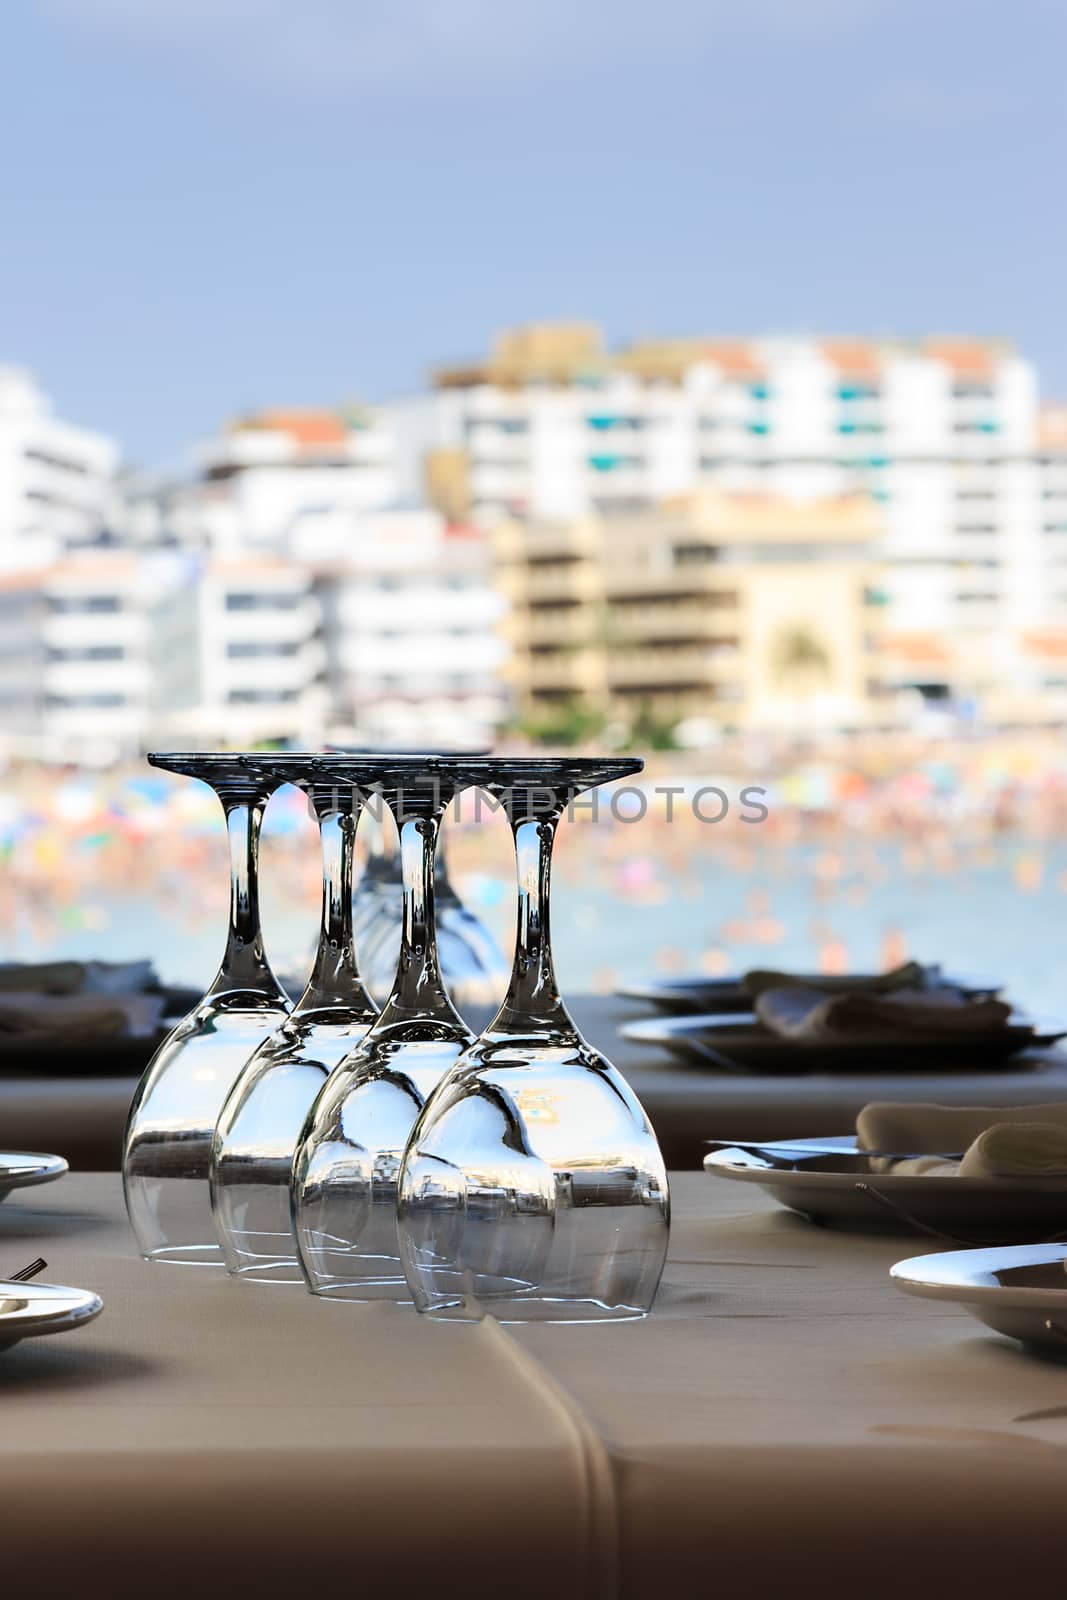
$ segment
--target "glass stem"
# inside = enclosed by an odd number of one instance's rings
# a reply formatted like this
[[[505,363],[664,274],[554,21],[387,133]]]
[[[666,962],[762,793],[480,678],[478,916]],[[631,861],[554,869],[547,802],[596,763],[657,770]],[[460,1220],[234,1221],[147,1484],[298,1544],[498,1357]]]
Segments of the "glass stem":
[[[286,998],[266,959],[260,925],[258,891],[258,851],[260,831],[266,800],[261,794],[251,798],[244,794],[233,796],[222,793],[220,797],[225,811],[230,865],[230,901],[227,943],[221,967],[208,993],[213,996],[227,991],[244,990]]]
[[[382,1026],[420,1016],[435,1015],[462,1024],[444,988],[439,969],[435,923],[435,856],[445,800],[418,805],[416,814],[398,814],[398,824],[403,891],[401,945],[397,974],[393,990],[380,1016]],[[404,797],[405,809],[410,797]]]
[[[510,817],[516,853],[518,904],[515,952],[510,982],[499,1012],[489,1027],[489,1032],[545,1032],[569,1040],[577,1038],[577,1032],[560,996],[554,970],[550,932],[550,895],[552,854],[559,813],[535,817],[519,814]]]
[[[357,815],[353,812],[317,803],[316,808],[319,823],[323,878],[319,944],[307,986],[298,1004],[298,1009],[342,1007],[366,1013],[369,1020],[376,1014],[376,1007],[364,988],[357,969],[352,922],[352,882]]]

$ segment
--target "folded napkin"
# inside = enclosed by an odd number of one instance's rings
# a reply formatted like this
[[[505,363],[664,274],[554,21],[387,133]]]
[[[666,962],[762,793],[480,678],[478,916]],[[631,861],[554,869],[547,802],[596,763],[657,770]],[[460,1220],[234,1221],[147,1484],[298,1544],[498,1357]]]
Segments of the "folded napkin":
[[[928,990],[903,989],[886,995],[860,991],[828,995],[810,988],[797,986],[765,990],[756,1000],[754,1009],[760,1021],[775,1034],[803,1043],[823,1043],[845,1038],[905,1037],[909,1035],[942,1035],[979,1034],[1003,1028],[1011,1015],[1011,1007],[996,999],[972,999],[951,988]]]
[[[116,963],[93,960],[83,962],[70,960],[45,963],[0,963],[0,993],[11,992],[56,995],[84,993],[99,993],[128,995],[159,987],[158,977],[150,959]]]
[[[159,1029],[164,1003],[162,995],[43,994],[32,992],[0,992],[0,1038],[79,1043],[86,1040],[120,1036],[150,1036]]]
[[[801,987],[827,994],[861,992],[874,994],[891,992],[901,989],[931,989],[941,982],[940,967],[909,962],[883,973],[874,975],[798,975],[772,969],[752,969],[741,978],[740,985],[744,993],[754,999],[767,990],[785,987]]]
[[[857,1118],[857,1148],[916,1152],[914,1158],[897,1162],[889,1158],[871,1157],[873,1170],[901,1175],[989,1177],[1013,1177],[1067,1175],[1067,1102],[1042,1103],[1010,1107],[949,1107],[924,1103],[875,1102],[863,1107]],[[949,1152],[958,1150],[965,1152],[961,1161],[945,1161],[937,1154],[924,1155],[920,1152]]]
[[[24,993],[33,992],[45,994],[70,994],[80,990],[84,980],[84,964],[76,961],[61,961],[48,963],[0,963],[0,992],[13,991]]]
[[[1053,1123],[1034,1122],[1030,1123],[999,1123],[987,1129],[968,1147],[959,1166],[960,1175],[966,1177],[1040,1177],[1067,1176],[1067,1128]]]

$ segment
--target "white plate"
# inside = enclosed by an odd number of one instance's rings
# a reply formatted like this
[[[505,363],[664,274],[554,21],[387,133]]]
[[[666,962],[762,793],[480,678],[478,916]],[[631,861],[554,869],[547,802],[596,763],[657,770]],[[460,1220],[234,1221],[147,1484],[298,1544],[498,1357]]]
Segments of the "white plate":
[[[15,1188],[26,1187],[54,1181],[68,1172],[68,1162],[60,1156],[33,1152],[15,1153],[0,1151],[0,1202]]]
[[[29,1282],[0,1282],[0,1352],[25,1338],[64,1332],[88,1322],[97,1316],[103,1308],[103,1302],[96,1294],[82,1289]]]
[[[709,1175],[757,1184],[768,1191],[783,1205],[819,1223],[901,1233],[911,1231],[902,1211],[919,1226],[975,1243],[1040,1238],[1067,1232],[1067,1177],[1035,1179],[993,1179],[946,1176],[902,1175],[870,1172],[866,1159],[856,1159],[855,1136],[819,1138],[817,1143],[836,1146],[842,1155],[812,1156],[802,1153],[812,1140],[781,1141],[762,1146],[758,1152],[735,1147],[710,1153],[703,1162]],[[896,1212],[859,1188],[861,1183],[899,1208]]]
[[[1067,1355],[1067,1246],[1050,1244],[950,1252],[921,1256],[902,1261],[891,1267],[891,1277],[897,1287],[912,1295],[959,1304],[996,1331],[1027,1344],[1047,1346]]]

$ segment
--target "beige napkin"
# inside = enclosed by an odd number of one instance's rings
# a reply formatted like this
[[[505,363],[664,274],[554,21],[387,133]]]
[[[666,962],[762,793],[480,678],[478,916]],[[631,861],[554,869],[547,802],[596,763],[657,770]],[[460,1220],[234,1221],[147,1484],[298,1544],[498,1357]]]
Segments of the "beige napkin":
[[[1067,1171],[1067,1101],[1003,1107],[949,1107],[928,1103],[872,1102],[862,1109],[857,1118],[857,1148],[915,1151],[915,1158],[898,1162],[888,1158],[871,1158],[872,1169],[897,1175],[923,1175],[985,1177],[1047,1176]],[[943,1161],[936,1153],[924,1156],[920,1152],[948,1152],[965,1151],[962,1161]]]
[[[102,993],[114,995],[131,995],[158,986],[158,977],[151,961],[146,959],[126,962],[94,961],[59,961],[44,963],[0,963],[0,993],[35,993],[53,995],[84,993]]]
[[[79,1043],[84,1040],[121,1036],[150,1036],[159,1029],[165,999],[160,995],[44,994],[32,992],[0,992],[0,1038]]]
[[[0,963],[0,992],[16,991],[20,993],[69,994],[79,991],[84,983],[85,968],[83,963],[76,961],[58,961],[49,963]]]
[[[919,1034],[944,1036],[975,1035],[1003,1028],[1011,1015],[1011,1007],[997,999],[971,999],[950,988],[927,991],[908,989],[888,994],[862,992],[828,995],[801,986],[765,990],[755,1001],[756,1016],[775,1034],[804,1043],[823,1043],[845,1038],[889,1038]]]
[[[959,1176],[1012,1178],[1067,1176],[1067,1127],[1045,1122],[1023,1123],[1005,1123],[1001,1122],[987,1129],[968,1147],[959,1166]]]
[[[916,962],[909,962],[889,971],[875,975],[798,975],[772,969],[752,969],[741,978],[740,986],[748,996],[755,998],[768,989],[801,987],[827,994],[859,992],[872,993],[887,993],[900,989],[925,989],[940,978],[940,968],[926,967]]]

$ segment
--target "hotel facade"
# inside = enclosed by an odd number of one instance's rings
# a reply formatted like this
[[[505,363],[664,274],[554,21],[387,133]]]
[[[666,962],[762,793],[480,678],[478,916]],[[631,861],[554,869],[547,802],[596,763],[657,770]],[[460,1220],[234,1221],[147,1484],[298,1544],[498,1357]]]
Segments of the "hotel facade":
[[[796,509],[862,499],[880,525],[868,555],[881,568],[878,684],[901,691],[901,703],[952,701],[999,720],[1063,719],[1067,707],[1067,415],[1040,407],[1035,369],[1006,342],[971,339],[878,340],[787,338],[646,340],[609,353],[595,326],[532,327],[499,336],[485,362],[440,369],[429,392],[384,409],[395,443],[398,482],[477,522],[565,526],[590,517],[610,524],[683,498],[709,494],[776,505],[787,522]]]

